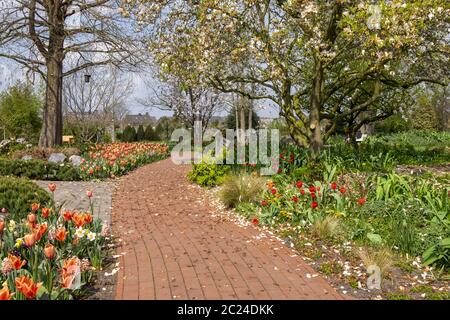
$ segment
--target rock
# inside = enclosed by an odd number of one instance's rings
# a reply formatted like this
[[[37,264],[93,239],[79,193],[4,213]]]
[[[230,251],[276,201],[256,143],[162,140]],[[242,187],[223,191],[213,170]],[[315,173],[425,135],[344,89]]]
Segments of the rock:
[[[16,142],[20,144],[25,144],[26,143],[26,139],[24,138],[20,138],[16,139]]]
[[[12,140],[6,139],[4,141],[3,139],[0,143],[0,149],[4,148],[5,147],[12,142],[10,141]]]
[[[77,167],[81,165],[83,158],[77,155],[73,155],[69,157],[69,161],[71,162],[74,167]]]
[[[33,159],[31,155],[24,155],[21,159],[21,160],[28,161]]]
[[[49,156],[48,161],[49,162],[60,164],[64,162],[66,158],[66,156],[62,153],[53,153]]]

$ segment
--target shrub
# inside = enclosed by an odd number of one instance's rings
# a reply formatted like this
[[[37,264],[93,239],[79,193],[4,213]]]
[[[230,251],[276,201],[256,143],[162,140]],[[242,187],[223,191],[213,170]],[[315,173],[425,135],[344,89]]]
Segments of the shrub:
[[[127,142],[132,142],[136,141],[137,137],[137,134],[135,128],[130,126],[128,126],[124,129],[121,139],[122,137],[122,141]]]
[[[260,177],[248,174],[237,175],[231,175],[225,178],[223,183],[223,187],[220,193],[221,199],[224,204],[229,207],[236,207],[240,203],[246,202],[251,203],[257,201],[264,187],[264,181]]]
[[[141,124],[138,128],[136,136],[136,140],[138,141],[142,141],[145,140],[145,134],[144,129],[142,125]]]
[[[194,163],[192,171],[188,173],[188,177],[191,181],[200,185],[204,187],[212,187],[218,185],[222,183],[226,174],[229,170],[229,167],[224,165],[220,165],[205,163],[195,164]]]
[[[0,158],[0,176],[8,176],[25,177],[30,179],[43,180],[50,180],[65,181],[80,180],[78,170],[69,164],[65,164],[61,165],[53,163],[49,163],[41,160],[31,160],[27,161],[11,159],[4,159]]]
[[[45,205],[50,203],[50,195],[34,183],[26,179],[10,177],[0,177],[0,208],[5,208],[15,217],[24,218],[29,211],[30,205],[33,203],[38,203]]]
[[[145,131],[145,140],[150,141],[159,141],[160,139],[158,135],[153,128],[152,125],[148,125]]]

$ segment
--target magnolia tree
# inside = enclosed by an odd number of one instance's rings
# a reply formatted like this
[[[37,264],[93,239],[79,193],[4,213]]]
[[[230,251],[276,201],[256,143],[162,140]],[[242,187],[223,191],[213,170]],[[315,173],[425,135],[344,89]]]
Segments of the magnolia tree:
[[[388,117],[395,111],[395,104],[388,102],[403,95],[405,90],[422,82],[447,83],[445,64],[448,60],[448,22],[449,10],[447,0],[381,1],[375,6],[372,1],[242,0],[177,1],[173,0],[150,1],[142,0],[130,0],[124,7],[124,13],[134,17],[140,25],[148,28],[147,44],[164,73],[176,75],[192,83],[203,83],[225,92],[239,93],[252,99],[268,99],[278,105],[289,126],[291,135],[298,144],[309,146],[314,151],[319,151],[325,140],[338,129],[338,125],[344,123],[352,133],[364,124]]]

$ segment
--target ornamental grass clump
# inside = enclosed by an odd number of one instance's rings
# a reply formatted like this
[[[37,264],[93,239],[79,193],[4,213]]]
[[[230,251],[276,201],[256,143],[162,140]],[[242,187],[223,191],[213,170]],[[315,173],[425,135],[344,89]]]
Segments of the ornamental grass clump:
[[[220,194],[221,199],[224,204],[229,207],[235,207],[241,203],[250,203],[257,202],[265,184],[263,180],[259,177],[254,175],[246,174],[240,175],[231,175],[226,177],[223,184]]]

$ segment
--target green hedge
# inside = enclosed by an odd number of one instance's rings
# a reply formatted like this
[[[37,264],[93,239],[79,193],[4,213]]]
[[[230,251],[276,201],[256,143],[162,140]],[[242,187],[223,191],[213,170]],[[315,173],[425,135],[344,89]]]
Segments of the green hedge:
[[[62,165],[47,162],[40,160],[27,160],[29,161],[0,158],[0,176],[10,176],[25,177],[30,179],[43,180],[72,181],[80,180],[78,170],[71,165],[66,163]]]
[[[11,215],[16,218],[25,218],[28,213],[31,209],[30,208],[32,203],[39,203],[42,205],[49,205],[51,200],[50,194],[39,187],[34,183],[24,178],[6,177],[0,177],[0,208],[6,208]]]

